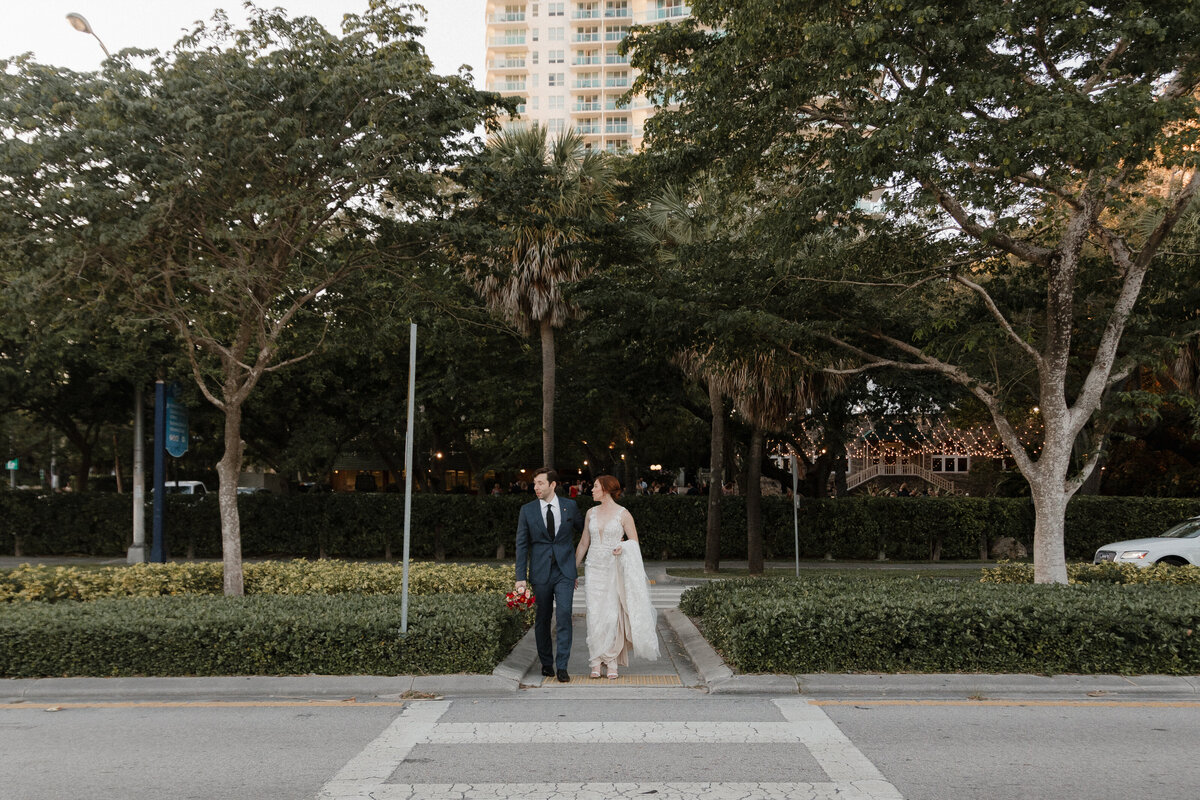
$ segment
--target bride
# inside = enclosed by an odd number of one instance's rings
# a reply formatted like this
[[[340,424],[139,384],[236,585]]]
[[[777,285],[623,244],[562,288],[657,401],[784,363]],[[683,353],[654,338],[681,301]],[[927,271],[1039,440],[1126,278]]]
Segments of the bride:
[[[627,666],[630,650],[638,657],[654,660],[658,657],[658,641],[656,629],[656,612],[651,603],[636,528],[631,514],[615,502],[622,492],[616,477],[605,475],[597,477],[591,495],[599,503],[587,512],[583,534],[576,551],[577,566],[586,559],[585,593],[586,597],[587,638],[591,678],[599,678],[602,665],[607,665],[607,678],[618,678],[618,666]]]

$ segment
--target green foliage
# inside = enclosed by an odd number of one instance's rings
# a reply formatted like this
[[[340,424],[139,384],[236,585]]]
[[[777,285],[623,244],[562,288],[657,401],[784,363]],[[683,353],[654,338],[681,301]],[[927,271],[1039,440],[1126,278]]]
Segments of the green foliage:
[[[494,594],[417,596],[410,600],[407,635],[400,634],[401,598],[396,596],[212,597],[114,598],[91,602],[33,603],[9,605],[0,612],[0,673],[1,677],[349,674],[401,675],[406,674],[488,673],[501,661],[524,632],[526,617],[505,608],[502,595]]]
[[[428,263],[444,212],[445,170],[471,148],[470,131],[492,121],[502,102],[498,95],[476,91],[467,75],[437,76],[421,45],[412,7],[372,1],[364,13],[343,16],[341,35],[331,35],[313,19],[247,6],[248,26],[237,31],[222,13],[198,24],[165,55],[152,53],[149,69],[136,67],[132,50],[106,60],[104,74],[79,74],[35,64],[28,55],[0,61],[0,176],[0,256],[39,278],[42,293],[54,300],[61,292],[119,300],[116,315],[169,327],[204,397],[225,415],[221,469],[227,505],[242,465],[241,410],[263,376],[314,352],[342,304],[355,302],[348,276],[388,268],[416,283],[413,265]],[[230,593],[240,592],[237,508],[223,514]]]
[[[1177,567],[1165,564],[1156,564],[1141,568],[1133,564],[1105,562],[1100,564],[1076,563],[1067,565],[1068,583],[1080,583],[1137,584],[1146,583],[1200,587],[1200,565],[1189,565]],[[1034,578],[1032,565],[1020,563],[1002,562],[996,567],[983,569],[981,582],[1000,584],[1031,584]]]
[[[867,497],[830,499],[801,499],[799,515],[800,554],[803,558],[874,559],[882,551],[889,559],[927,560],[938,542],[945,559],[977,559],[981,544],[1006,536],[1031,545],[1034,516],[1029,498]],[[394,554],[401,549],[404,500],[399,494],[349,494],[243,495],[238,498],[244,524],[244,553],[250,557],[295,556],[364,559],[382,559],[389,540]],[[13,535],[18,536],[25,555],[73,554],[123,556],[129,544],[130,512],[128,497],[104,494],[39,496],[21,492],[0,492],[0,552],[13,552]],[[412,558],[491,559],[502,546],[511,557],[519,508],[529,498],[520,496],[441,495],[413,494],[411,549]],[[1132,498],[1080,496],[1068,506],[1066,542],[1069,558],[1090,560],[1100,544],[1154,534],[1200,512],[1200,499]],[[707,498],[682,496],[632,496],[621,500],[634,516],[647,558],[695,559],[704,557]],[[168,543],[171,554],[181,556],[189,547],[199,559],[220,555],[219,523],[214,499],[170,496],[168,500]],[[769,559],[791,558],[795,552],[792,504],[781,498],[763,498],[764,556]],[[746,558],[745,498],[734,496],[722,499],[721,558]]]
[[[214,562],[153,564],[87,569],[71,566],[25,565],[0,574],[0,601],[91,601],[112,597],[141,597],[220,594],[222,590],[222,564]],[[401,594],[404,568],[398,564],[368,564],[333,561],[308,562],[302,559],[288,562],[255,562],[244,565],[246,595],[362,595]],[[499,593],[512,584],[512,568],[484,565],[466,565],[413,562],[409,570],[409,591],[411,595]]]
[[[721,581],[688,590],[681,600],[681,610],[695,618],[706,636],[734,668],[748,672],[937,672],[1195,674],[1200,668],[1200,637],[1193,635],[1200,623],[1195,587],[1159,585],[1012,586],[913,579],[886,581],[819,578]]]
[[[1164,342],[1195,338],[1195,303],[1178,302],[1196,282],[1194,258],[1168,264],[1156,257],[1200,187],[1196,156],[1200,9],[1174,0],[1012,3],[972,0],[911,5],[886,0],[798,0],[787,4],[757,0],[695,0],[688,22],[635,29],[625,45],[641,75],[634,90],[660,99],[664,108],[647,122],[648,160],[672,177],[703,175],[731,193],[744,192],[758,213],[750,235],[758,267],[773,278],[742,312],[760,317],[762,330],[792,331],[787,340],[762,336],[762,344],[841,371],[898,367],[949,379],[984,405],[1018,468],[1039,500],[1042,580],[1062,580],[1062,509],[1093,466],[1107,426],[1096,414],[1133,361],[1161,361]],[[1149,224],[1134,232],[1126,213],[1144,207]],[[1094,449],[1071,462],[1083,426]],[[1033,405],[1042,409],[1036,429],[1020,433]],[[1179,279],[1155,280],[1179,267]]]

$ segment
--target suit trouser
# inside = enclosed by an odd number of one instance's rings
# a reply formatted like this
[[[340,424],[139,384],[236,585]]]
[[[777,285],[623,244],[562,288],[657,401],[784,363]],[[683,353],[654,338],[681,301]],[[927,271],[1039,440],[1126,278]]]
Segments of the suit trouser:
[[[567,668],[572,642],[572,609],[575,580],[564,576],[556,564],[552,564],[550,582],[532,585],[536,600],[535,635],[539,659],[543,667],[556,667],[563,670]],[[556,648],[552,649],[551,634],[553,607],[557,607],[557,625]]]

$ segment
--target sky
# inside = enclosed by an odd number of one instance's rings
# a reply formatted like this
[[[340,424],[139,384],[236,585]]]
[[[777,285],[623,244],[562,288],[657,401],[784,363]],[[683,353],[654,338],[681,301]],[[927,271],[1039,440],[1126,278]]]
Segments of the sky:
[[[4,0],[7,7],[0,16],[0,59],[32,50],[36,61],[83,71],[97,70],[105,55],[94,37],[74,30],[65,18],[68,13],[79,13],[87,19],[96,35],[112,53],[128,47],[166,50],[197,20],[209,20],[215,8],[223,8],[239,25],[245,18],[241,0]],[[462,64],[472,65],[476,85],[482,89],[484,77],[485,0],[422,0],[428,13],[423,43],[439,74],[455,73]],[[330,31],[340,32],[342,14],[365,12],[369,0],[258,0],[259,7],[282,7],[292,16],[314,16]]]

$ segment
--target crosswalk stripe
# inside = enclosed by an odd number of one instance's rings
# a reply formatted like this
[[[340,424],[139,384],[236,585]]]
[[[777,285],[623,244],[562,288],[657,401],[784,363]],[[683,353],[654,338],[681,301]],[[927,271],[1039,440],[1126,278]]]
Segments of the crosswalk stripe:
[[[430,733],[429,743],[442,744],[484,744],[521,742],[530,744],[543,743],[729,743],[788,743],[824,740],[829,731],[809,723],[777,722],[725,722],[721,721],[689,722],[513,722],[491,723],[442,723]]]
[[[698,721],[439,722],[452,701],[413,702],[392,723],[322,787],[317,800],[507,800],[516,796],[528,800],[602,800],[653,795],[659,800],[733,800],[750,797],[767,800],[804,797],[813,800],[904,800],[901,794],[862,753],[820,707],[801,698],[772,699],[785,721]],[[418,744],[452,745],[509,744],[568,744],[591,743],[626,744],[798,744],[805,747],[829,780],[824,782],[807,782],[523,783],[431,783],[407,784],[387,782]]]
[[[373,791],[382,785],[416,744],[426,739],[450,705],[449,701],[416,702],[405,708],[385,730],[347,763],[334,777],[323,786],[317,797],[321,800],[370,800]]]
[[[386,785],[369,795],[374,800],[510,800],[514,798],[529,800],[607,800],[614,798],[644,798],[650,795],[657,800],[743,800],[796,800],[802,798],[813,800],[888,800],[899,795],[878,794],[872,785],[850,785],[831,782],[809,783],[695,783],[635,783],[515,783]]]

